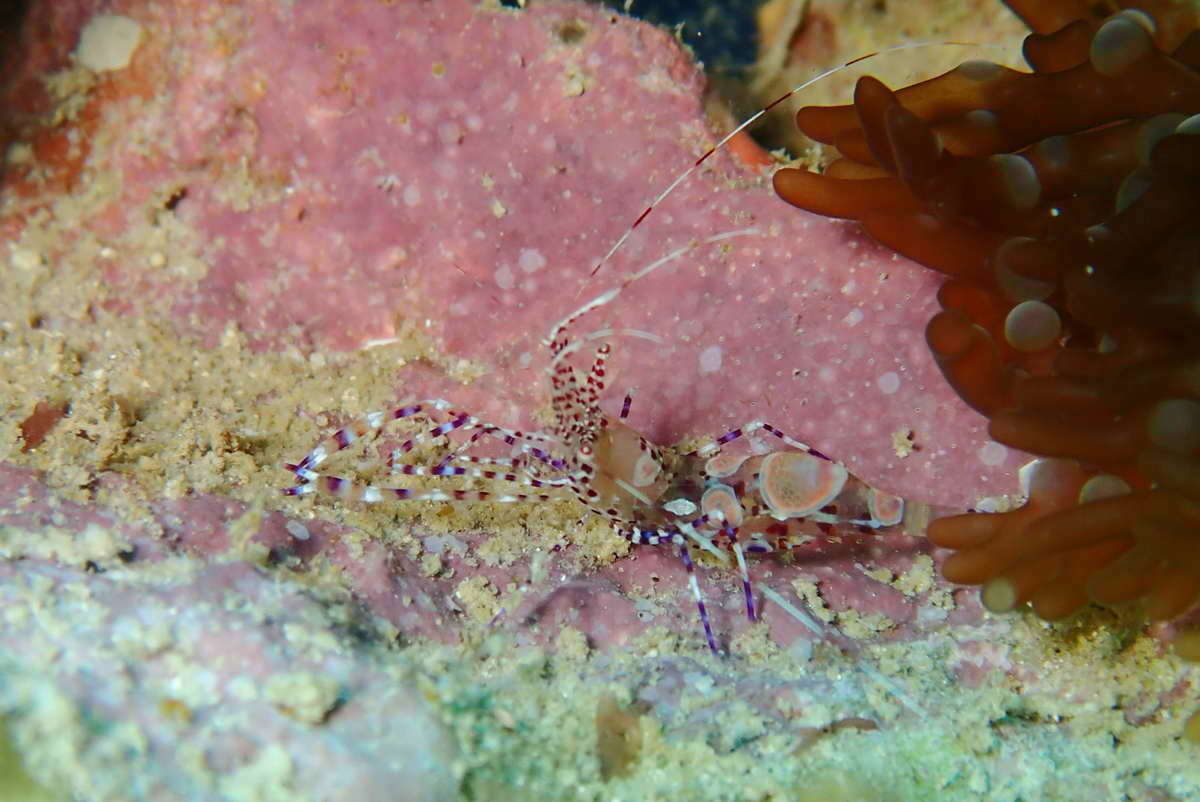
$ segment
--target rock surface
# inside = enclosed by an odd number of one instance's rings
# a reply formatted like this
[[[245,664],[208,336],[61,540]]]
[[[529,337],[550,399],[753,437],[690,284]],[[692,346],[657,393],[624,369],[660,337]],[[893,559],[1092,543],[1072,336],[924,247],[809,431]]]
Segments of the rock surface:
[[[652,213],[593,279],[590,270],[651,199],[715,140],[701,113],[701,75],[667,34],[587,4],[543,3],[520,11],[464,2],[70,1],[36,6],[1,97],[12,121],[0,200],[0,374],[0,605],[0,709],[34,774],[85,799],[419,799],[689,798],[754,799],[810,788],[861,795],[887,782],[899,798],[1030,798],[1052,775],[1008,776],[1011,750],[1056,755],[1057,780],[1086,775],[1101,797],[1136,782],[1185,795],[1196,786],[1195,767],[1171,739],[1182,674],[1146,637],[1124,652],[1101,636],[1062,658],[1077,667],[1110,660],[1114,678],[1081,701],[1052,682],[1023,700],[1016,693],[1054,642],[1019,619],[986,620],[972,598],[942,585],[920,533],[818,539],[787,559],[751,563],[766,624],[747,625],[734,571],[705,563],[699,575],[726,658],[707,654],[683,569],[669,552],[629,547],[571,501],[539,505],[361,505],[283,499],[284,470],[340,421],[414,397],[441,396],[500,424],[533,424],[547,405],[541,338],[554,321],[640,267],[698,239],[753,227],[758,232],[693,249],[579,322],[579,334],[611,326],[651,332],[663,342],[617,338],[607,408],[636,386],[632,425],[663,443],[765,419],[887,489],[946,509],[1010,490],[1017,456],[984,441],[980,420],[945,389],[921,341],[935,280],[841,224],[798,214],[777,201],[764,182],[721,153]],[[1081,746],[1079,731],[1108,733],[1113,702],[1136,687],[1138,748],[1113,759],[1101,736]],[[1044,718],[1080,715],[1078,727],[1012,732],[1010,709]],[[346,455],[338,470],[371,470],[376,454]]]

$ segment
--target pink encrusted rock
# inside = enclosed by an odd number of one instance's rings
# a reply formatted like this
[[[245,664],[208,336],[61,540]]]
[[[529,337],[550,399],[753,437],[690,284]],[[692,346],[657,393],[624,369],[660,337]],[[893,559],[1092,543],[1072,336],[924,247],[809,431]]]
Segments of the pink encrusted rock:
[[[442,395],[496,423],[525,423],[546,400],[544,335],[552,323],[634,270],[700,238],[747,229],[756,231],[686,252],[576,324],[577,334],[607,326],[647,331],[663,343],[617,337],[609,372],[611,404],[637,386],[632,423],[660,441],[724,430],[761,416],[888,489],[966,504],[1001,481],[1002,448],[975,443],[998,463],[968,483],[974,458],[924,434],[944,425],[954,443],[983,420],[958,405],[926,357],[920,331],[933,302],[930,276],[862,239],[853,227],[796,213],[722,152],[659,206],[593,279],[590,270],[652,196],[713,141],[700,110],[701,75],[666,33],[586,5],[546,3],[518,12],[455,2],[416,4],[145,4],[131,0],[97,16],[83,0],[49,9],[40,24],[68,43],[135,26],[95,57],[75,49],[74,62],[99,58],[83,101],[63,101],[68,124],[33,136],[33,157],[16,164],[10,194],[29,198],[10,207],[3,224],[16,233],[65,188],[89,187],[76,237],[96,241],[95,260],[111,288],[102,305],[132,313],[172,310],[180,324],[214,341],[236,323],[261,349],[312,347],[316,353],[411,336],[413,325],[443,348],[442,371],[398,367],[396,397]],[[539,556],[539,567],[460,564],[461,552],[444,553],[445,575],[432,578],[378,544],[346,546],[342,530],[313,523],[314,543],[288,549],[324,553],[345,570],[357,592],[403,632],[456,641],[454,597],[466,569],[495,594],[493,613],[517,631],[533,609],[550,639],[563,622],[580,626],[597,646],[620,645],[656,623],[691,634],[698,624],[677,557],[643,550],[595,580],[602,590],[588,606],[574,583],[579,563]],[[899,638],[916,620],[930,588],[904,596],[856,567],[863,564],[893,578],[908,573],[926,546],[903,536],[851,536],[846,543],[815,543],[797,550],[795,566],[754,559],[754,582],[794,598],[793,581],[819,584],[833,616],[848,612],[888,616]],[[201,554],[221,553],[232,512],[221,502],[189,499],[172,512],[171,535]],[[734,570],[702,565],[701,578],[722,641],[745,626]],[[781,645],[811,635],[773,603],[763,613]],[[333,385],[304,415],[341,412],[339,402],[359,388]],[[29,61],[43,71],[64,65],[64,57],[34,42]],[[911,422],[917,449],[903,459],[894,453],[902,419]],[[514,608],[499,591],[530,574],[531,586]],[[273,464],[253,478],[271,493],[287,479]],[[667,589],[668,606],[632,602],[651,585]],[[67,311],[52,307],[23,313],[65,327]],[[21,74],[11,95],[36,98],[34,76]],[[295,460],[313,443],[283,444]],[[270,530],[287,541],[282,519],[275,515]],[[457,380],[484,372],[466,388]]]
[[[332,569],[357,600],[394,628],[404,642],[424,638],[453,645],[481,630],[510,633],[515,644],[553,648],[564,627],[579,631],[597,651],[621,650],[655,626],[676,634],[689,652],[703,649],[703,632],[683,567],[672,549],[642,548],[600,570],[580,572],[576,553],[556,548],[511,564],[477,556],[478,535],[444,536],[415,526],[411,534],[422,542],[424,555],[437,555],[437,570],[430,571],[408,550],[357,538],[350,529],[318,520],[298,521],[277,513],[257,514],[235,501],[206,495],[152,503],[150,525],[134,524],[106,509],[71,503],[44,488],[29,471],[0,467],[0,496],[15,502],[0,509],[0,526],[28,534],[0,553],[11,559],[31,557],[76,569],[135,564],[154,574],[158,562],[179,553],[199,559],[278,566],[284,577],[300,578]],[[854,653],[861,643],[911,642],[950,626],[973,625],[983,611],[966,590],[954,595],[934,575],[930,549],[922,538],[847,534],[835,540],[818,540],[797,549],[787,565],[768,558],[750,560],[757,609],[772,643],[783,651],[826,641]],[[702,557],[698,578],[718,640],[727,645],[750,628],[735,568]],[[802,611],[800,620],[763,593],[777,594]],[[43,537],[35,534],[48,525],[54,528]],[[135,578],[135,568],[120,575]]]
[[[544,3],[517,12],[458,1],[390,4],[367,0],[286,4],[255,0],[216,7],[198,1],[159,6],[128,0],[115,8],[141,24],[145,41],[126,70],[101,75],[105,107],[84,113],[128,125],[128,136],[99,155],[121,178],[121,195],[92,221],[97,231],[116,238],[148,198],[161,197],[193,234],[201,267],[181,280],[113,263],[107,275],[135,304],[153,296],[212,341],[233,320],[261,347],[359,348],[416,330],[434,339],[463,377],[484,373],[468,387],[398,369],[397,398],[440,394],[498,424],[526,426],[547,397],[541,339],[556,320],[641,266],[698,239],[746,228],[759,232],[691,251],[578,323],[577,334],[609,326],[642,330],[662,338],[661,346],[618,336],[610,366],[610,406],[636,386],[633,425],[660,442],[722,432],[759,417],[839,460],[865,480],[900,495],[958,507],[1013,489],[1012,470],[1025,458],[985,439],[984,420],[958,403],[926,353],[921,330],[934,310],[936,277],[864,239],[855,226],[799,213],[776,199],[765,182],[720,153],[655,211],[593,279],[590,270],[653,197],[714,141],[701,109],[702,76],[668,34],[583,3]],[[62,27],[81,26],[87,17],[62,11],[54,15]],[[328,410],[336,412],[341,388],[330,387]]]
[[[109,513],[57,500],[20,471],[0,470],[0,493],[16,503],[0,516],[0,712],[9,722],[31,771],[46,783],[90,800],[376,800],[380,802],[435,802],[457,799],[457,744],[423,690],[433,687],[389,645],[392,633],[352,603],[320,590],[285,582],[242,560],[201,561],[188,553],[174,553],[140,527],[117,521]],[[182,510],[196,521],[206,515],[194,509],[162,509],[163,523]]]
[[[590,552],[579,543],[594,519],[541,527],[542,504],[510,527],[522,548],[488,549],[504,533],[435,530],[392,508],[329,503],[284,508],[282,461],[301,457],[312,441],[285,443],[279,418],[341,417],[369,395],[370,355],[333,352],[424,333],[436,347],[400,351],[431,364],[398,366],[395,398],[441,394],[501,423],[524,421],[546,401],[540,338],[555,320],[639,267],[697,239],[753,226],[759,232],[693,250],[579,323],[578,332],[634,326],[664,341],[617,339],[609,404],[636,384],[633,425],[664,442],[762,417],[839,459],[879,487],[956,506],[1004,489],[1014,456],[989,446],[927,361],[919,332],[931,309],[932,280],[841,225],[795,213],[723,154],[652,214],[594,280],[588,271],[657,192],[713,140],[699,112],[700,77],[668,35],[584,4],[544,3],[519,12],[457,3],[67,0],[37,6],[6,104],[23,112],[46,111],[46,86],[58,105],[43,128],[22,129],[0,207],[14,289],[0,298],[4,359],[66,376],[38,397],[2,407],[0,455],[26,467],[0,466],[0,704],[36,771],[87,798],[200,799],[678,798],[781,799],[850,776],[909,798],[1041,797],[1042,775],[1065,781],[1107,769],[1099,799],[1126,791],[1124,777],[1194,791],[1194,759],[1179,748],[1167,712],[1140,702],[1134,718],[1151,749],[1114,756],[1111,739],[1064,767],[1084,746],[1066,730],[1041,728],[1031,748],[999,741],[993,718],[1019,701],[1003,673],[1019,663],[1018,616],[980,624],[975,598],[937,582],[927,542],[916,536],[844,534],[750,562],[765,626],[748,627],[736,571],[704,558],[698,573],[724,657],[708,654],[682,565],[671,551],[642,547],[613,562],[613,538]],[[605,777],[595,753],[605,697],[652,736],[630,778]],[[220,348],[169,354],[195,371],[172,372],[144,352],[167,339],[107,331],[163,314]],[[266,411],[328,360],[346,368],[315,402]],[[250,335],[262,364],[294,351],[295,375],[269,382],[241,347],[237,327]],[[1043,721],[1071,717],[1074,702],[1051,689],[1039,703]],[[911,427],[919,450],[898,458],[890,435]],[[1030,754],[1055,764],[1032,778],[1012,771]],[[74,49],[102,17],[110,37]],[[96,74],[61,69],[72,49]],[[426,505],[458,522],[476,510]],[[1179,669],[1158,663],[1175,694]],[[1080,675],[1101,683],[1085,654]],[[1141,660],[1123,682],[1136,687]]]
[[[713,142],[700,108],[701,74],[666,33],[584,4],[542,3],[520,13],[457,2],[388,5],[371,2],[289,5],[255,0],[229,5],[119,3],[102,16],[80,0],[48,10],[38,22],[67,43],[126,29],[93,63],[95,84],[64,126],[36,136],[31,163],[18,163],[10,193],[31,199],[12,207],[3,222],[15,233],[59,192],[104,175],[79,233],[104,243],[97,260],[111,289],[105,305],[128,313],[170,309],[182,325],[214,341],[234,322],[261,348],[352,348],[405,335],[412,324],[444,348],[455,379],[403,369],[396,398],[442,394],[499,423],[523,423],[546,401],[544,335],[552,323],[634,270],[698,239],[750,227],[756,232],[690,251],[578,323],[578,334],[609,326],[650,332],[664,344],[618,338],[610,372],[612,399],[637,386],[632,423],[660,441],[722,431],[760,416],[847,463],[884,486],[967,502],[988,485],[935,485],[929,475],[963,475],[961,456],[929,448],[933,419],[953,430],[978,429],[972,413],[960,409],[925,356],[920,333],[934,285],[925,273],[862,239],[852,227],[793,212],[723,153],[653,212],[594,279],[588,273],[652,195]],[[307,565],[316,556],[341,570],[349,588],[407,637],[458,642],[467,616],[512,633],[520,643],[553,644],[564,625],[580,630],[597,649],[618,648],[657,626],[701,645],[698,615],[677,555],[644,548],[598,573],[581,573],[576,554],[549,549],[515,564],[484,560],[432,532],[409,532],[440,565],[428,569],[402,549],[351,538],[347,528],[310,520],[295,539],[283,515],[271,513],[256,536],[263,551]],[[757,599],[773,642],[784,649],[828,638],[849,648],[853,638],[911,639],[946,622],[949,592],[934,583],[927,545],[906,535],[862,536],[797,548],[794,563],[752,559],[754,588],[820,608],[818,620],[803,624],[773,600]],[[197,496],[148,500],[164,536],[193,554],[245,556],[229,540],[246,507],[236,502]],[[719,641],[726,644],[749,627],[734,568],[702,563],[699,578]],[[166,228],[166,270],[137,264],[138,237],[160,238]],[[919,449],[900,460],[891,439],[902,418],[912,424]],[[32,42],[29,62],[44,72],[64,65],[62,54]],[[36,108],[36,80],[21,74],[12,93]],[[317,411],[339,412],[337,399],[355,388],[331,386]],[[952,623],[977,618],[978,606],[964,601]],[[145,233],[143,219],[168,213],[171,222]],[[485,373],[467,387],[456,386],[474,365]],[[294,443],[295,459],[312,443]]]

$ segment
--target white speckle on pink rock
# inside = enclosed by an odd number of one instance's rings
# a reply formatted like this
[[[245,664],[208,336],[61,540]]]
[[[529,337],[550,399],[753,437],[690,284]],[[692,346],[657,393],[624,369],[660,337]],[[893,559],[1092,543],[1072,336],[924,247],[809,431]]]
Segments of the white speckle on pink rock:
[[[1003,464],[1009,456],[1010,450],[1005,446],[999,443],[989,442],[980,447],[978,454],[980,462],[989,467]]]
[[[511,268],[507,265],[501,265],[495,269],[494,277],[495,282],[498,287],[505,290],[512,289],[515,285],[515,277]]]
[[[534,272],[546,266],[547,261],[540,251],[529,248],[521,249],[518,259],[518,264],[523,271],[530,273]]]
[[[579,321],[579,333],[610,327],[647,331],[668,341],[663,349],[616,339],[610,364],[614,377],[640,390],[631,423],[658,443],[715,434],[760,417],[845,464],[862,479],[891,492],[946,505],[968,506],[981,496],[1009,492],[1020,454],[979,470],[986,421],[955,398],[926,351],[921,331],[936,309],[937,276],[866,239],[857,225],[805,215],[780,201],[762,178],[720,153],[660,205],[595,277],[591,268],[654,197],[714,141],[702,107],[703,76],[670,35],[586,5],[551,2],[504,14],[461,0],[425,4],[322,0],[292,5],[248,0],[239,6],[239,34],[218,54],[196,44],[191,67],[164,91],[177,122],[158,133],[158,151],[116,166],[128,186],[144,184],[143,173],[182,164],[240,165],[191,182],[181,215],[211,250],[204,277],[165,293],[176,317],[214,340],[233,321],[258,348],[297,344],[348,350],[395,334],[397,320],[431,321],[423,330],[448,357],[478,364],[486,375],[452,393],[455,405],[488,420],[514,407],[525,410],[525,426],[547,399],[542,340],[553,321],[676,247],[751,224],[759,233],[696,250],[629,288],[618,301]],[[896,464],[888,436],[867,438],[832,415],[844,406],[852,419],[875,415],[881,433],[911,427],[929,447]],[[881,374],[904,366],[905,381],[874,407],[844,388],[871,386]],[[449,391],[431,372],[397,371],[397,397]],[[590,63],[585,94],[566,93],[564,74]],[[384,168],[354,169],[356,157],[371,149]],[[181,22],[171,28],[184,50],[198,32]],[[583,34],[567,45],[554,32],[568,22]],[[238,119],[255,135],[243,143],[227,133]],[[622,388],[613,386],[604,402],[619,410]],[[702,353],[720,338],[720,366]],[[396,175],[399,184],[381,192],[379,176]],[[408,255],[400,264],[384,255],[399,245]],[[933,463],[934,445],[946,445],[949,456]],[[537,284],[523,284],[516,273],[537,273]],[[330,388],[330,411],[336,411],[339,388]],[[690,366],[667,383],[671,366]]]
[[[879,376],[876,383],[879,390],[886,395],[894,394],[900,387],[901,380],[898,374],[894,371],[888,371]]]
[[[722,350],[720,345],[713,345],[702,351],[699,357],[699,372],[703,374],[713,373],[721,369],[722,361]]]

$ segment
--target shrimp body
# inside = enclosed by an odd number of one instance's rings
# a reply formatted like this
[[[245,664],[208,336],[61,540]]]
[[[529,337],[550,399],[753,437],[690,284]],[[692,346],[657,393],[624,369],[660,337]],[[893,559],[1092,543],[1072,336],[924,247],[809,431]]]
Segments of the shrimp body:
[[[694,550],[700,549],[725,565],[733,554],[740,572],[749,620],[757,619],[745,554],[781,551],[803,543],[837,523],[873,530],[897,524],[903,518],[903,501],[864,485],[839,464],[767,423],[755,420],[689,449],[652,443],[628,423],[633,397],[627,394],[618,416],[606,414],[601,407],[611,346],[605,341],[597,347],[589,369],[581,373],[570,361],[583,341],[620,334],[645,334],[604,330],[573,341],[566,331],[579,316],[617,296],[611,290],[566,318],[550,333],[548,379],[554,423],[544,432],[510,429],[483,421],[440,398],[410,402],[387,412],[374,412],[328,436],[297,463],[284,465],[299,481],[281,492],[292,497],[317,493],[370,503],[393,501],[521,503],[573,497],[591,512],[608,520],[616,533],[636,546],[674,546],[687,571],[710,651],[719,652],[696,576]],[[395,446],[385,462],[390,475],[473,480],[476,486],[427,489],[370,484],[320,471],[323,464],[338,452],[365,438],[378,436],[391,421],[427,419],[433,425]],[[731,443],[748,440],[761,430],[773,436],[784,448],[757,454],[731,453]],[[427,443],[443,443],[444,454],[432,464],[410,460]],[[485,441],[498,441],[511,449],[507,458],[479,454]]]

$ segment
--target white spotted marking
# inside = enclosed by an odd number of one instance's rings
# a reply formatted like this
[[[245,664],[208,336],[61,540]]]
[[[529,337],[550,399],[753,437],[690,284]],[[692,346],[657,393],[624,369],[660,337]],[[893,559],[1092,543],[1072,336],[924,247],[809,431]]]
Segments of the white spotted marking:
[[[693,502],[685,498],[678,498],[666,503],[662,505],[663,509],[677,516],[685,516],[690,515],[696,512],[697,508]]]
[[[545,266],[548,262],[541,252],[535,249],[525,248],[520,251],[518,260],[518,264],[522,270],[528,273],[533,273]]]
[[[990,442],[981,447],[977,453],[982,463],[990,467],[994,467],[1003,463],[1007,457],[1009,452],[1008,448],[998,443]]]
[[[876,381],[878,389],[883,393],[888,395],[893,394],[900,388],[900,376],[895,371],[888,371],[878,377]]]
[[[403,201],[407,206],[414,207],[421,203],[421,192],[419,187],[415,184],[409,184],[405,189],[403,193]]]
[[[494,277],[497,286],[506,290],[512,289],[515,285],[515,277],[511,268],[507,265],[502,265],[495,270]]]
[[[297,540],[303,541],[307,541],[310,536],[309,530],[301,523],[297,521],[290,521],[285,524],[285,528],[290,535]]]
[[[721,368],[722,362],[722,350],[720,345],[713,345],[702,351],[699,357],[699,371],[703,374],[715,372]]]
[[[861,308],[854,308],[843,318],[843,322],[847,325],[852,327],[855,326],[864,319],[864,314]]]

